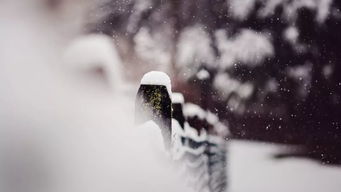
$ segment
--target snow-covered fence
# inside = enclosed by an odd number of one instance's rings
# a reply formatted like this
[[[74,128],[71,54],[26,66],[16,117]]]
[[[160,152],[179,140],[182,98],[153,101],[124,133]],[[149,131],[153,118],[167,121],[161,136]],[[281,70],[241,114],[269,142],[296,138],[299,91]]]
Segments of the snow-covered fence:
[[[141,123],[147,120],[153,120],[161,129],[166,149],[169,149],[171,145],[171,120],[172,112],[170,80],[167,74],[161,72],[153,71],[144,75],[141,81],[140,86],[137,93],[135,109],[136,113],[136,122]]]
[[[226,190],[227,179],[226,176],[226,144],[224,139],[226,135],[222,135],[220,130],[228,130],[223,124],[219,122],[217,117],[213,113],[203,110],[199,106],[189,103],[185,104],[182,94],[178,93],[172,94],[170,80],[165,73],[153,71],[148,73],[142,78],[140,87],[137,94],[136,103],[136,110],[137,122],[140,123],[150,120],[154,121],[160,128],[163,135],[166,150],[170,153],[172,158],[182,169],[188,183],[198,192],[221,192]]]
[[[207,161],[208,181],[208,187],[209,191],[214,192],[218,192],[225,191],[227,183],[226,170],[226,143],[225,139],[227,136],[227,132],[228,128],[222,124],[214,114],[208,111],[206,111],[194,104],[188,103],[184,105],[184,113],[186,118],[188,122],[185,127],[186,131],[190,133],[187,137],[188,141],[188,146],[192,148],[199,146],[204,146],[205,148],[203,155]]]
[[[203,110],[199,106],[189,103],[185,104],[183,96],[179,93],[173,93],[172,98],[173,113],[172,130],[172,151],[173,159],[181,163],[187,172],[185,175],[189,177],[188,181],[194,186],[197,191],[221,192],[226,190],[227,181],[226,172],[226,145],[225,138],[227,135],[227,127],[223,125],[213,113]]]

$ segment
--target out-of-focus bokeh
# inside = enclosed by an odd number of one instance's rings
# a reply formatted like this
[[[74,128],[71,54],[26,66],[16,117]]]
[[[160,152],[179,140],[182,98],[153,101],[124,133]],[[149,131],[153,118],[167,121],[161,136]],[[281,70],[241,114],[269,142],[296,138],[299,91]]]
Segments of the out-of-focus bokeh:
[[[327,164],[340,163],[341,130],[340,125],[340,101],[341,81],[339,76],[341,43],[340,36],[341,4],[335,0],[226,0],[175,1],[169,0],[134,0],[125,2],[113,1],[108,2],[104,9],[112,11],[101,22],[92,27],[92,31],[104,33],[113,36],[119,47],[131,78],[140,77],[137,74],[156,68],[167,71],[173,77],[174,89],[185,93],[186,99],[198,104],[204,108],[213,111],[229,124],[234,137],[238,138],[282,143],[301,144],[308,148],[307,154],[296,154],[313,157]]]
[[[214,133],[224,138],[227,134],[227,188],[222,189],[233,192],[262,191],[338,191],[341,186],[338,180],[341,176],[341,75],[341,2],[336,0],[96,0],[0,0],[0,192],[24,192],[149,191],[197,191],[188,185],[166,153],[160,147],[160,134],[158,129],[133,126],[135,97],[142,75],[152,70],[164,71],[171,77],[173,91],[184,93],[184,100],[197,105],[219,120],[221,130]]]

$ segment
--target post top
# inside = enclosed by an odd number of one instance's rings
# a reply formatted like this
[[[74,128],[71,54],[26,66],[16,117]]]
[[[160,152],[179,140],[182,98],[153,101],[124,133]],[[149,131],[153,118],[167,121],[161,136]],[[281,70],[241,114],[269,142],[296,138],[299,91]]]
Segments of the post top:
[[[159,71],[151,71],[147,73],[146,73],[141,80],[140,84],[143,85],[162,85],[166,87],[169,95],[171,96],[171,81],[169,77],[166,73]]]

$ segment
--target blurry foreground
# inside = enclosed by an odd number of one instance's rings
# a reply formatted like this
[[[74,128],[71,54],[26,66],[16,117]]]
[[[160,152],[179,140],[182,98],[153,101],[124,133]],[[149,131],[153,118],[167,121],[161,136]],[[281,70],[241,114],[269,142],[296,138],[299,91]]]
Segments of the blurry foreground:
[[[162,151],[153,148],[154,137],[136,129],[133,125],[134,97],[124,86],[119,76],[120,60],[111,55],[116,51],[114,47],[109,48],[109,58],[105,54],[108,48],[105,43],[101,46],[96,46],[102,38],[88,38],[97,40],[89,46],[83,45],[86,49],[74,60],[66,58],[71,64],[64,61],[64,52],[71,42],[82,33],[84,13],[88,11],[88,5],[96,6],[88,1],[48,1],[32,0],[30,1],[2,1],[0,7],[0,21],[1,25],[0,38],[0,61],[1,65],[0,78],[0,192],[48,192],[139,191],[190,191],[173,170],[166,157]],[[86,55],[91,53],[100,57]],[[114,73],[109,69],[115,68]]]

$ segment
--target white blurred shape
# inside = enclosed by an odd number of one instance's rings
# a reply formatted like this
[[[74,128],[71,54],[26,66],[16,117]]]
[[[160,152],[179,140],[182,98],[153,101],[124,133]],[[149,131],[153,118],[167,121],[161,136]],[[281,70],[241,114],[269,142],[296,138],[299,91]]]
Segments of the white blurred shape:
[[[181,93],[175,92],[173,92],[172,95],[172,103],[177,103],[184,104],[184,97]]]
[[[228,39],[225,33],[220,30],[216,31],[216,37],[218,48],[221,54],[221,57],[219,61],[221,68],[229,68],[233,66],[233,64],[238,63],[249,66],[250,67],[254,67],[258,66],[264,62],[268,58],[272,57],[274,53],[274,48],[270,40],[267,36],[262,33],[247,29],[243,29],[236,37]]]
[[[333,70],[334,70],[332,65],[328,64],[330,65],[326,65],[324,66],[322,71],[324,76],[326,79],[330,78],[331,74],[332,76]]]
[[[203,80],[208,79],[210,76],[209,72],[207,70],[203,69],[201,69],[196,75],[198,79]]]
[[[198,118],[202,120],[206,118],[206,112],[199,106],[195,104],[191,103],[186,103],[184,106],[183,111],[185,116],[189,117],[193,117],[197,116]]]
[[[114,89],[116,89],[122,85],[122,62],[118,53],[114,45],[113,40],[109,37],[105,35],[97,34],[92,34],[77,38],[73,41],[71,43],[65,51],[64,60],[67,66],[73,70],[77,70],[80,72],[102,72],[105,79],[107,79],[110,86]]]
[[[308,62],[307,64],[292,67],[288,67],[287,72],[288,76],[295,80],[299,86],[298,93],[298,95],[302,97],[306,97],[309,93],[311,87],[312,73],[312,64]]]
[[[197,71],[194,69],[198,69],[203,64],[211,66],[216,64],[215,61],[215,57],[214,52],[212,48],[212,42],[209,34],[205,31],[204,26],[198,25],[185,28],[180,35],[179,41],[177,45],[177,49],[176,58],[177,67],[180,67],[184,72],[188,72],[185,77],[191,76],[193,72],[191,71]]]
[[[148,28],[144,27],[140,28],[137,33],[134,37],[134,43],[136,44],[134,48],[136,53],[139,58],[148,62],[149,63],[153,64],[157,64],[159,67],[164,68],[168,67],[169,64],[171,60],[171,54],[169,50],[169,40],[165,34],[167,33],[167,26],[164,26],[165,29],[161,28],[160,31],[153,31],[153,34]]]
[[[234,17],[240,20],[246,20],[249,15],[252,9],[254,8],[256,0],[231,0],[229,1],[228,2],[228,6],[230,14]]]
[[[83,55],[84,59],[74,68],[62,64],[62,56],[68,42],[80,33],[80,28],[83,24],[86,0],[64,1],[56,1],[60,5],[50,7],[45,0],[6,0],[0,2],[0,120],[0,192],[102,192],[123,191],[127,192],[146,191],[191,191],[177,175],[167,157],[155,153],[150,146],[149,138],[141,134],[133,127],[134,95],[123,95],[118,91],[112,91],[106,87],[99,89],[97,83],[91,83],[92,79],[74,78],[79,72],[78,67],[88,67],[87,62],[91,60],[110,61],[109,48],[103,53],[96,51],[96,55]],[[97,41],[86,45],[86,47],[102,42],[101,37]]]
[[[291,43],[293,43],[293,44],[297,42],[299,35],[299,33],[296,27],[292,26],[288,27],[284,32],[284,38]]]

